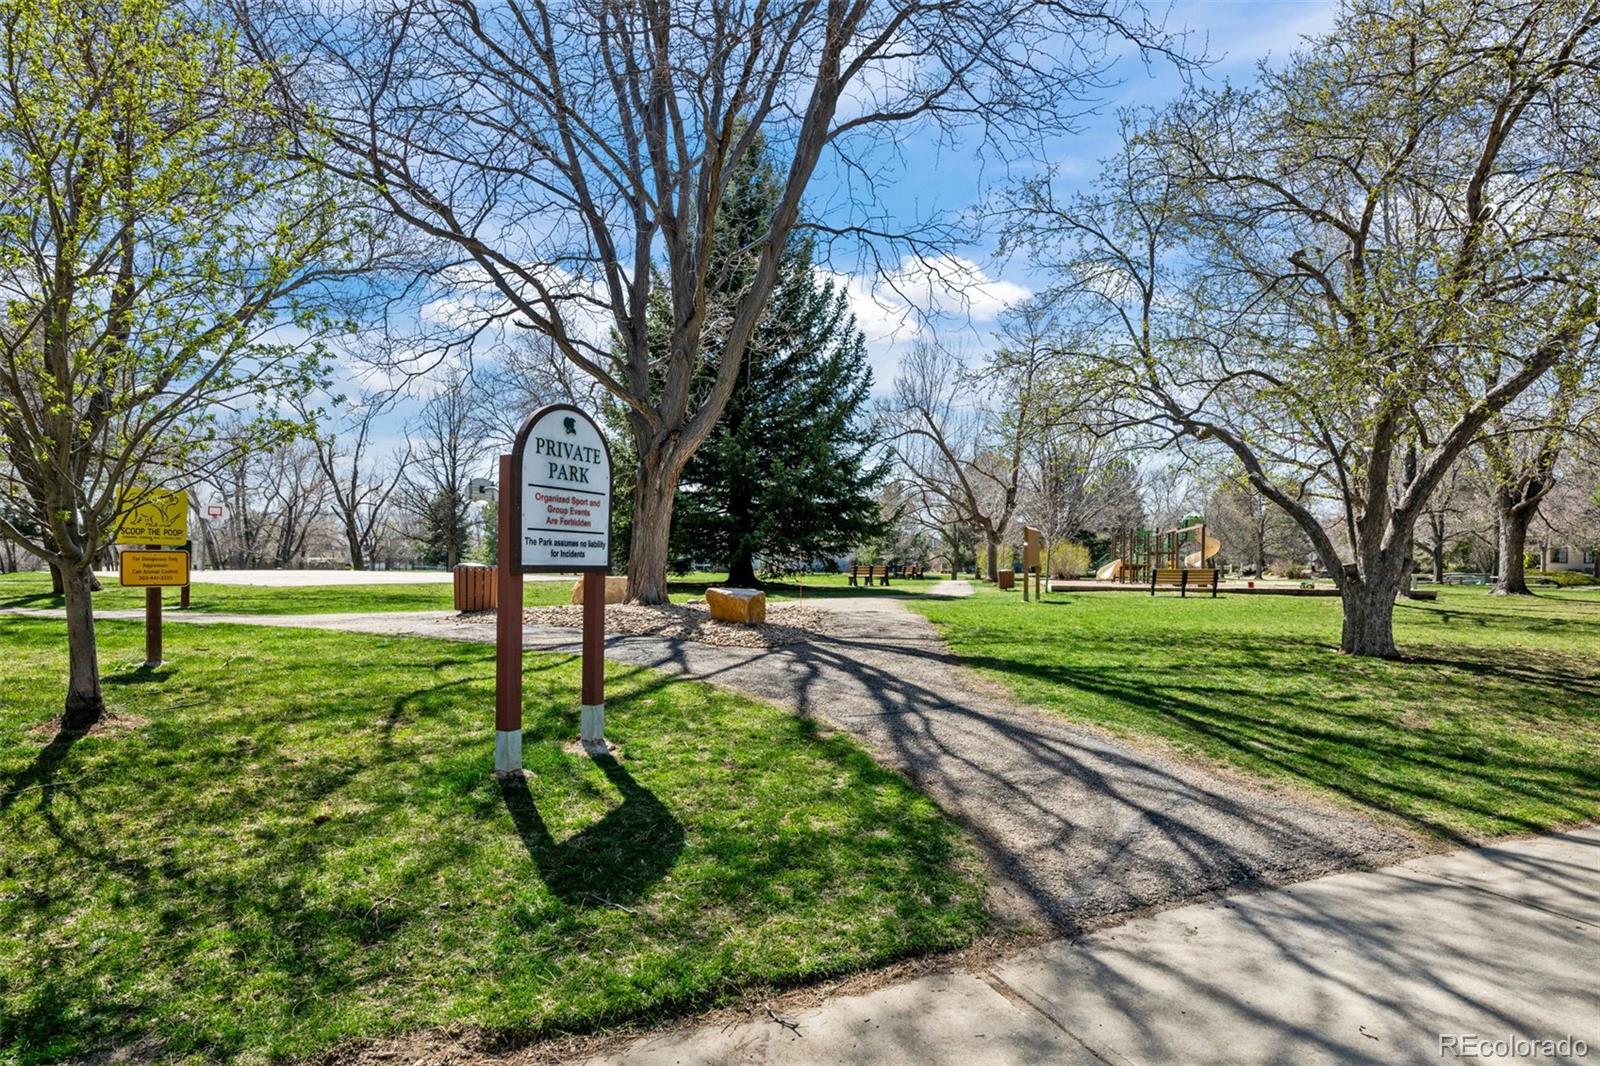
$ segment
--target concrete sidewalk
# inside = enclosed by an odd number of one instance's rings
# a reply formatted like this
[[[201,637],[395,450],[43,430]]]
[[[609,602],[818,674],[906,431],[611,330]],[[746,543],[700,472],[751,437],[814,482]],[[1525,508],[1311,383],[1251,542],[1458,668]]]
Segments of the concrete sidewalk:
[[[1466,1061],[1600,1061],[1600,829],[1412,860],[1376,872],[1350,873],[1211,903],[1185,906],[1074,940],[1053,942],[983,972],[932,975],[858,996],[842,997],[793,1016],[797,1032],[767,1019],[650,1037],[596,1062],[627,1064],[734,1063],[1085,1063],[1420,1063],[1456,1060],[1441,1051],[1441,1037],[1475,1035],[1489,1041],[1574,1038],[1587,1042],[1588,1057],[1488,1052]]]

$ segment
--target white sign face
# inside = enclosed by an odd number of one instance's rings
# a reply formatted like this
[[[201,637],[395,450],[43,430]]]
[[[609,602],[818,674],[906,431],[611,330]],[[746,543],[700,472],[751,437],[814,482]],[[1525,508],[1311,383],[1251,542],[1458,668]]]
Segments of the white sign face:
[[[611,467],[606,444],[592,418],[572,407],[560,405],[538,411],[519,435],[521,480],[519,517],[522,566],[566,570],[609,566]]]

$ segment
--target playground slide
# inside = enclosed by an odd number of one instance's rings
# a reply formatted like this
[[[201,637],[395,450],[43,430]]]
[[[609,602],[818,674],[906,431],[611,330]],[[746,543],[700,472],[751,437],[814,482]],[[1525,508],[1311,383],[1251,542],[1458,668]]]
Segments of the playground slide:
[[[1215,538],[1208,535],[1204,537],[1203,552],[1199,551],[1191,553],[1185,557],[1185,566],[1192,569],[1204,567],[1206,561],[1210,559],[1220,551],[1221,543]]]
[[[1096,574],[1097,581],[1114,580],[1120,578],[1125,564],[1123,559],[1117,558],[1099,568]]]

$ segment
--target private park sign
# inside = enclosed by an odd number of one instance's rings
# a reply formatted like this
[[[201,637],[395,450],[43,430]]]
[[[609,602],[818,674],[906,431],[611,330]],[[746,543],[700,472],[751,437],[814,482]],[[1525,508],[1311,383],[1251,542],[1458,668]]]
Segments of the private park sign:
[[[540,409],[525,423],[514,444],[512,458],[516,468],[518,491],[514,494],[521,565],[524,571],[570,571],[609,567],[612,474],[609,450],[597,424],[586,414],[572,405],[554,404]]]
[[[499,523],[500,562],[497,575],[495,772],[500,775],[522,774],[522,730],[523,574],[529,572],[577,572],[582,575],[583,593],[580,741],[586,751],[597,753],[609,750],[604,735],[604,626],[605,580],[611,561],[612,462],[603,433],[589,415],[571,404],[552,404],[535,411],[522,426],[508,455],[500,456]]]

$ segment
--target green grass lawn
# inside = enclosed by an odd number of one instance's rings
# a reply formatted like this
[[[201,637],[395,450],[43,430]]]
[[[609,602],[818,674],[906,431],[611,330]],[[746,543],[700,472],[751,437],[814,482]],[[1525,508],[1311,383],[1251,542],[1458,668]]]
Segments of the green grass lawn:
[[[338,585],[274,588],[213,584],[201,580],[191,586],[191,611],[246,614],[359,613],[453,609],[453,595],[450,583],[409,583],[389,585]],[[911,596],[925,594],[938,579],[896,580],[889,586],[850,586],[845,574],[819,574],[767,584],[766,589],[770,602],[863,595]],[[51,594],[48,574],[34,572],[0,575],[0,607],[58,608],[64,605],[61,597]],[[704,598],[705,589],[725,583],[725,575],[692,573],[669,577],[669,596],[676,604]],[[567,604],[571,595],[571,580],[531,580],[525,582],[524,602],[527,607]],[[119,587],[113,577],[95,597],[97,610],[130,609],[144,606],[144,589]],[[164,603],[174,608],[179,599],[178,589],[164,591]]]
[[[347,1041],[436,1027],[478,1027],[508,1039],[658,1017],[737,994],[963,944],[986,927],[979,860],[963,836],[923,797],[852,744],[771,706],[641,669],[608,667],[608,726],[621,760],[590,760],[565,749],[577,730],[578,663],[566,656],[527,656],[526,786],[502,786],[491,780],[492,650],[477,645],[232,626],[170,628],[169,666],[142,673],[140,626],[109,621],[100,625],[109,704],[129,729],[72,740],[39,732],[59,707],[64,665],[59,621],[0,617],[0,1053],[0,1061],[38,1062],[129,1046],[156,1060],[310,1055]]]
[[[200,581],[191,586],[191,611],[250,614],[286,614],[444,610],[453,610],[453,592],[450,582],[410,583],[387,585],[336,585],[275,588],[213,584]],[[35,572],[0,575],[0,607],[58,608],[64,605],[61,597],[51,594],[48,574]],[[144,606],[144,589],[118,587],[113,577],[95,597],[96,610],[130,609]],[[569,602],[571,581],[529,581],[525,582],[525,604],[530,607]],[[164,591],[164,604],[174,608],[179,601],[179,589],[168,589]]]
[[[1023,604],[1019,595],[983,587],[971,600],[919,599],[908,603],[934,621],[964,662],[1000,680],[1029,703],[1133,737],[1156,738],[1184,754],[1221,762],[1273,781],[1300,785],[1447,839],[1470,840],[1564,827],[1600,819],[1600,595],[1564,590],[1526,599],[1489,597],[1483,589],[1441,588],[1437,603],[1403,602],[1396,609],[1396,640],[1412,662],[1389,662],[1343,656],[1336,652],[1341,617],[1338,599],[1235,595],[1212,599],[1105,592],[1048,595],[1043,603]]]
[[[938,582],[941,576],[935,575],[917,579],[891,578],[891,585],[850,585],[847,573],[809,574],[765,582],[763,586],[770,602],[788,602],[812,599],[864,596],[908,597],[927,594]],[[674,603],[702,598],[706,589],[726,584],[726,574],[701,572],[693,572],[680,575],[669,575],[669,594]]]

